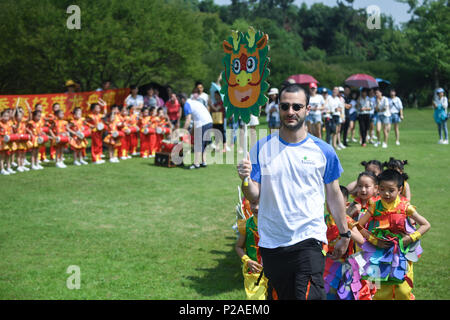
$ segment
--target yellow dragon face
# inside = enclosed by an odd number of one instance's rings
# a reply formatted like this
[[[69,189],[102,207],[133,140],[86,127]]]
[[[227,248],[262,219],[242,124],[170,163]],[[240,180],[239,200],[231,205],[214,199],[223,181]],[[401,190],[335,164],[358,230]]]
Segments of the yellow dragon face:
[[[268,35],[258,31],[257,33],[251,26],[246,34],[234,30],[228,40],[223,41],[223,46],[225,54],[223,61],[225,68],[222,77],[225,83],[222,86],[221,93],[224,94],[224,104],[227,109],[227,118],[232,115],[241,116],[242,120],[247,123],[250,121],[250,114],[259,115],[259,107],[266,104],[268,99],[264,94],[270,85],[265,81],[269,74],[269,70],[267,66],[269,62],[268,54]]]

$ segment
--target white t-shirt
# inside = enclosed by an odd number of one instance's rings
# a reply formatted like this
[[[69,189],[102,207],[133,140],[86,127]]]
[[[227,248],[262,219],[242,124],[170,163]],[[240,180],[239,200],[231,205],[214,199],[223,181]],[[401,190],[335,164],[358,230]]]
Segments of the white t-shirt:
[[[203,92],[202,93],[198,95],[198,99],[196,100],[200,101],[206,108],[208,105],[209,95],[207,93]],[[190,99],[193,99],[193,94],[191,94]]]
[[[136,98],[133,98],[131,94],[126,98],[125,102],[126,106],[132,105],[135,106],[143,105],[144,101],[143,96],[141,95],[137,95]]]
[[[212,123],[212,118],[206,107],[200,102],[196,100],[190,99],[189,99],[185,102],[184,106],[184,110],[185,116],[192,114],[192,119],[194,123],[194,127],[197,128],[201,127],[209,123]]]
[[[344,108],[344,106],[340,97],[338,96],[335,97],[331,96],[328,102],[328,106],[330,113],[334,116],[339,116],[341,115],[341,111],[338,111],[337,108],[339,107]]]
[[[289,246],[309,238],[314,238],[327,244],[326,233],[327,229],[324,219],[325,185],[339,178],[343,170],[334,149],[324,141],[309,134],[303,141],[295,144],[287,143],[281,139],[278,131],[258,141],[250,151],[250,156],[252,164],[251,179],[261,184],[260,200],[258,215],[258,231],[260,235],[259,247],[272,248]]]
[[[378,113],[379,115],[383,115],[387,117],[390,117],[391,115],[390,111],[389,102],[387,97],[383,96],[380,101],[378,105]],[[378,100],[375,102],[378,103]]]
[[[368,96],[370,102],[371,108],[372,109],[370,113],[370,114],[374,114],[375,112],[376,101],[376,97],[374,96],[372,97]]]
[[[394,99],[390,98],[388,98],[390,110],[391,114],[400,113],[400,110],[404,109],[401,101],[399,97],[395,97]]]
[[[310,103],[311,109],[310,114],[321,115],[322,111],[320,110],[316,110],[314,109],[323,107],[325,102],[322,96],[323,95],[317,94],[314,96],[310,96],[309,105]]]
[[[362,96],[358,98],[358,113],[361,114],[373,114],[373,107],[370,99],[367,95],[364,99]],[[369,110],[362,110],[362,108],[372,108]]]
[[[349,114],[353,114],[353,113],[357,112],[356,105],[357,105],[357,101],[353,99],[350,101],[351,107],[349,110]]]
[[[325,99],[324,97],[324,116],[325,118],[329,118],[331,117],[330,102],[331,96],[329,95],[327,95]]]

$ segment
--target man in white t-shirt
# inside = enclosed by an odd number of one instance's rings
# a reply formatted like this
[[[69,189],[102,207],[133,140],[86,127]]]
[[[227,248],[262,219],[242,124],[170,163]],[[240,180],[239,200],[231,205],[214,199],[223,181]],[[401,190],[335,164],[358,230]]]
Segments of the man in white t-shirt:
[[[245,197],[252,202],[259,200],[258,227],[260,252],[262,257],[264,272],[276,291],[279,299],[325,299],[323,276],[325,257],[322,250],[327,241],[326,233],[327,229],[323,217],[325,197],[341,236],[335,247],[332,258],[337,259],[347,250],[351,234],[348,228],[345,215],[344,199],[340,190],[338,179],[343,171],[336,153],[329,144],[307,133],[305,119],[310,111],[307,92],[298,84],[290,84],[280,91],[280,112],[281,126],[280,130],[258,141],[246,159],[242,160],[237,167],[239,176],[242,181],[249,177],[247,187],[243,182],[242,186]]]
[[[396,138],[396,145],[400,145],[399,138],[399,124],[403,119],[403,107],[401,99],[397,96],[396,95],[396,91],[393,87],[390,91],[389,106],[391,114],[391,122],[393,125]]]
[[[323,96],[317,93],[317,83],[310,83],[309,87],[310,93],[310,98],[309,102],[311,106],[311,110],[308,117],[307,121],[307,125],[310,131],[309,132],[315,136],[321,139],[322,119],[322,112],[324,109],[324,101]]]
[[[197,99],[199,92],[198,87],[193,90],[192,98],[186,100],[183,96],[181,101],[186,119],[184,125],[184,129],[187,131],[192,120],[193,121],[194,147],[194,163],[190,167],[190,169],[196,169],[207,166],[205,149],[210,141],[210,129],[212,129],[212,118],[207,108],[200,102]]]

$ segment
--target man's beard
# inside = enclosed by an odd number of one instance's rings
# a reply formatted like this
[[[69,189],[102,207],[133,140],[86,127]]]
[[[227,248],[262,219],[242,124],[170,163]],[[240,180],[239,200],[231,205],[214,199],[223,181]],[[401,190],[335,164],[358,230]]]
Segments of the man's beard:
[[[297,124],[289,125],[291,124],[286,124],[285,121],[287,118],[287,117],[283,119],[282,120],[281,122],[283,127],[290,131],[296,131],[300,129],[303,125],[305,120],[305,118],[301,118],[296,116],[292,117],[292,118],[297,120]]]

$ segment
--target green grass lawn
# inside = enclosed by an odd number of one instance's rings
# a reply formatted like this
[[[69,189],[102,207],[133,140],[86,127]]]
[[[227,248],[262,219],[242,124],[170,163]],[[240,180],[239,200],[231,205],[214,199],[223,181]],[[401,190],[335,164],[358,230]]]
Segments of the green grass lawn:
[[[116,164],[91,165],[80,167],[69,165],[67,169],[56,169],[53,164],[46,165],[45,170],[21,173],[11,176],[0,176],[0,299],[245,299],[239,259],[234,250],[235,234],[231,227],[235,221],[234,207],[237,201],[237,186],[240,182],[234,165],[211,165],[205,169],[191,171],[178,168],[161,168],[153,165],[153,159],[132,159]],[[432,228],[423,238],[424,253],[414,268],[414,293],[417,299],[450,299],[449,256],[447,232],[450,224],[448,198],[450,146],[437,144],[438,136],[431,110],[405,110],[405,120],[401,125],[401,146],[395,146],[393,132],[388,149],[375,148],[371,145],[364,149],[353,143],[349,148],[338,152],[344,171],[340,183],[345,185],[354,179],[363,168],[359,163],[363,160],[377,159],[385,161],[391,156],[409,160],[406,168],[412,193],[412,202],[420,213],[430,221]],[[69,290],[65,283],[69,275],[66,271],[70,265],[78,265],[81,271],[81,289]]]

